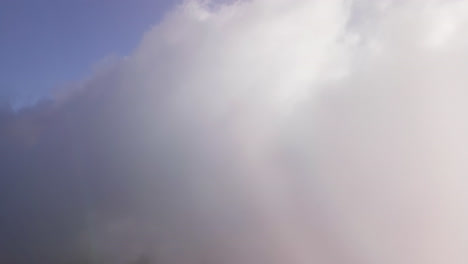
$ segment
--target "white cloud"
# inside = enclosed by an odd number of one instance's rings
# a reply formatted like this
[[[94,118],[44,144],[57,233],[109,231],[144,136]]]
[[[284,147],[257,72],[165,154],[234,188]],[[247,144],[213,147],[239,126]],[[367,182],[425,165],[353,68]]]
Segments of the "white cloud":
[[[468,124],[466,120],[467,80],[464,70],[467,64],[466,37],[468,6],[467,1],[381,1],[248,0],[216,5],[211,2],[187,1],[146,34],[133,54],[111,67],[99,71],[77,91],[46,111],[40,108],[17,118],[20,129],[33,120],[32,126],[47,121],[28,144],[38,144],[40,154],[62,134],[74,160],[65,170],[75,175],[90,175],[88,181],[110,187],[94,190],[98,206],[93,209],[90,225],[83,233],[84,241],[91,242],[96,254],[115,263],[123,263],[144,252],[162,263],[390,263],[466,263],[467,217],[466,168]],[[122,205],[120,214],[108,209],[123,200],[134,206]],[[62,156],[54,153],[52,161]]]

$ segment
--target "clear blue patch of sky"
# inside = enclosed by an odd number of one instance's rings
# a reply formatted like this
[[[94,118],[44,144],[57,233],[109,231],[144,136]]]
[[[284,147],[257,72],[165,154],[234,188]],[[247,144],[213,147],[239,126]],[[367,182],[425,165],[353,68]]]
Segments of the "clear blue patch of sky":
[[[182,1],[178,0],[0,0],[0,102],[8,102],[18,105],[27,105],[33,103],[36,99],[47,97],[52,90],[68,82],[79,80],[90,74],[92,65],[104,58],[111,55],[123,56],[129,54],[138,44],[143,34],[160,21],[163,15],[172,7]]]

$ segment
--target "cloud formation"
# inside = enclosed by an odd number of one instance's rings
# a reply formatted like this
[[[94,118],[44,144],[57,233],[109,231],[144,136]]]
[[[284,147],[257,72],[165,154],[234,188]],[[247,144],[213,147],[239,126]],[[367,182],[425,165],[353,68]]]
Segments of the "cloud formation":
[[[147,260],[158,263],[466,263],[467,217],[467,122],[465,118],[468,80],[463,71],[467,61],[466,42],[468,3],[464,1],[376,1],[252,0],[223,3],[188,1],[167,14],[165,19],[145,34],[138,48],[129,56],[96,71],[94,75],[63,95],[16,113],[5,110],[0,113],[0,206],[4,216],[0,220],[0,263],[133,263]]]

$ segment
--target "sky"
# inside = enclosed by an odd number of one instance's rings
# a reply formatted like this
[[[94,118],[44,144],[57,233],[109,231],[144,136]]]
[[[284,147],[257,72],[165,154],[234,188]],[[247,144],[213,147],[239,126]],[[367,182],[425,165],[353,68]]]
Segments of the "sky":
[[[110,11],[93,22],[76,18],[76,27],[65,23],[62,32],[50,30],[63,23],[24,25],[23,30],[44,33],[44,41],[69,41],[73,44],[51,48],[40,41],[27,41],[10,28],[10,46],[30,45],[33,55],[71,59],[66,72],[74,76],[69,78],[46,67],[11,70],[12,83],[25,80],[21,89],[8,91],[19,95],[47,94],[47,99],[15,109],[0,107],[0,263],[77,264],[194,264],[284,264],[400,263],[467,264],[468,218],[468,119],[468,79],[465,72],[468,60],[468,0],[326,0],[261,0],[215,1],[188,0],[178,5],[157,6],[151,20],[124,32],[115,29],[144,9],[143,2],[97,2]],[[56,88],[28,85],[42,71],[56,81],[60,93],[49,93]],[[9,60],[27,63],[31,58],[19,52]],[[66,38],[86,29],[85,25],[99,23],[84,35]],[[91,43],[94,35],[113,36]],[[62,79],[73,84],[59,85]],[[85,48],[75,43],[89,43]],[[51,12],[47,7],[40,14]]]
[[[90,0],[63,1],[57,0],[36,1],[32,0],[2,0],[0,4],[0,70],[2,74],[0,78],[0,102],[9,102],[18,108],[34,104],[37,100],[51,96],[58,91],[69,85],[91,75],[96,64],[109,57],[128,55],[134,50],[142,35],[154,25],[159,22],[167,10],[182,1],[175,0],[117,0],[113,1],[103,0],[96,1]]]

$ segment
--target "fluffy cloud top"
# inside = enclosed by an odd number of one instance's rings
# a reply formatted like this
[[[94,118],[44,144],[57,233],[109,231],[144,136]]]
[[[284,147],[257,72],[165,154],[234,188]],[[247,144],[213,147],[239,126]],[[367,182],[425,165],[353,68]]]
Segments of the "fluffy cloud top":
[[[467,263],[468,211],[466,152],[468,148],[467,93],[468,80],[464,72],[467,62],[468,1],[274,0],[247,0],[224,3],[188,1],[169,13],[164,20],[146,34],[133,54],[99,70],[68,93],[18,113],[0,111],[0,209],[0,261],[6,263],[137,263],[147,261],[159,263]]]

